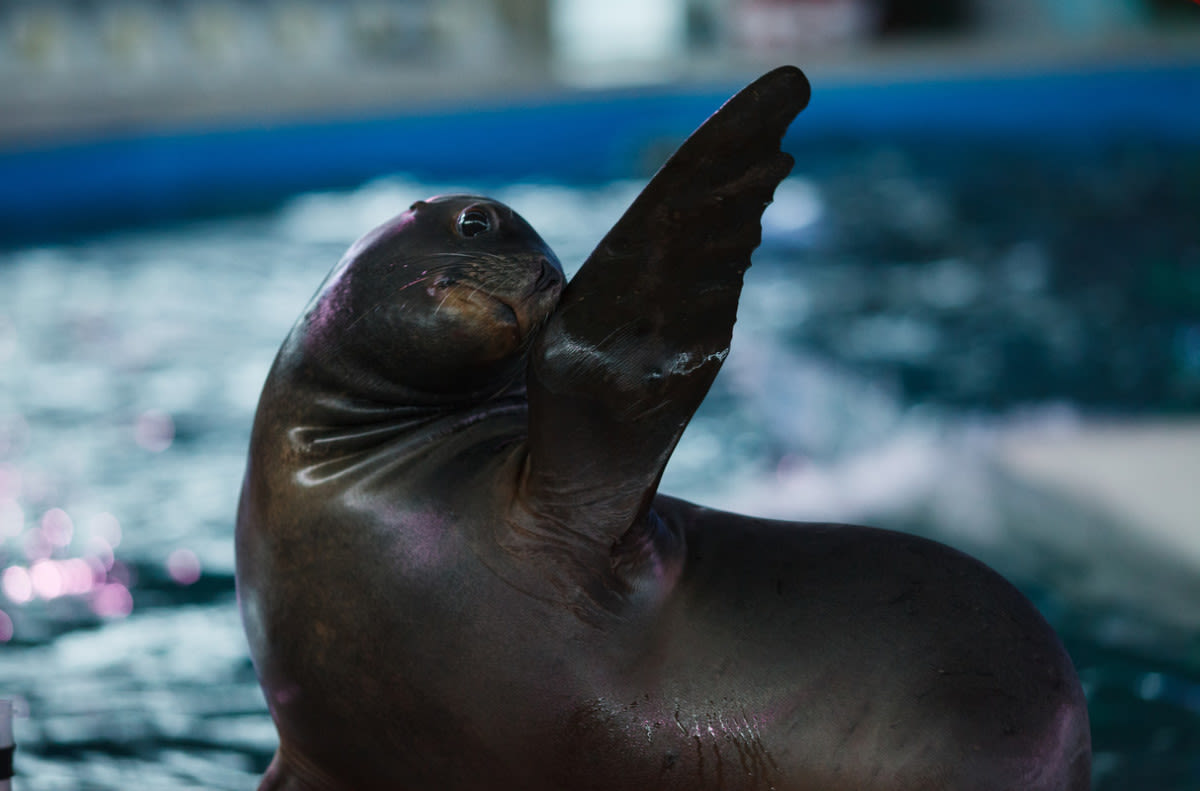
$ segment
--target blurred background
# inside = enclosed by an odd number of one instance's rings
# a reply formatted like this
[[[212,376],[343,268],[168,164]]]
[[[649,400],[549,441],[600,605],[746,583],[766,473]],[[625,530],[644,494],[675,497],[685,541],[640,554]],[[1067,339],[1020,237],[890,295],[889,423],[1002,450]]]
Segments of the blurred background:
[[[1200,4],[1184,0],[415,0],[74,0],[8,0],[0,5],[0,695],[17,703],[17,789],[253,789],[276,742],[243,640],[233,589],[233,519],[254,405],[276,348],[322,278],[352,240],[421,197],[451,190],[485,192],[509,203],[536,226],[572,272],[683,138],[744,82],[785,61],[804,67],[815,93],[785,142],[797,165],[768,210],[726,366],[672,459],[662,490],[714,506],[784,519],[859,521],[923,534],[974,553],[1020,585],[1064,637],[1089,694],[1095,746],[1095,789],[1196,791],[1200,784]]]

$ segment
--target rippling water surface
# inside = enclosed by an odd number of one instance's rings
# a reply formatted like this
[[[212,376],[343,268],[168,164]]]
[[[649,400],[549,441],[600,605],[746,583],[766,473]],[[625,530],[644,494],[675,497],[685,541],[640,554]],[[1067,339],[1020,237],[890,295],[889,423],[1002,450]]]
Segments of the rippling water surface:
[[[1196,789],[1200,784],[1200,602],[1188,571],[1163,572],[1113,525],[1096,534],[1097,514],[1025,489],[990,464],[988,448],[1013,425],[1051,432],[1089,415],[1196,414],[1200,407],[1200,156],[1126,148],[1096,162],[1041,158],[1019,153],[832,149],[805,156],[765,219],[765,241],[748,278],[732,355],[668,469],[663,490],[718,506],[788,518],[863,520],[925,533],[978,554],[1018,582],[1064,635],[1092,701],[1098,789]],[[580,262],[641,187],[635,182],[596,187],[435,185],[392,180],[348,194],[303,196],[273,215],[147,230],[0,254],[0,696],[17,699],[18,770],[22,789],[251,789],[270,758],[276,740],[246,652],[234,600],[232,528],[245,448],[259,388],[279,342],[324,275],[352,239],[422,196],[450,190],[486,191],[516,207],[547,238],[570,270]],[[1148,598],[1142,583],[1158,577],[1159,598]]]

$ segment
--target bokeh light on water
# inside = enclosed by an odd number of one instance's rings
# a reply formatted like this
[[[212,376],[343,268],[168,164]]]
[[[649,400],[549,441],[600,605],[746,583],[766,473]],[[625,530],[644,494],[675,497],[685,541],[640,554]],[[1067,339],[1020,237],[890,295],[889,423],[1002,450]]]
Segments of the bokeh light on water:
[[[1200,204],[1194,159],[1142,152],[1152,165],[1133,181],[1121,181],[1120,168],[1072,167],[1013,152],[1003,178],[948,152],[834,148],[805,154],[764,220],[764,243],[749,274],[732,354],[666,473],[663,490],[714,505],[786,518],[851,519],[917,530],[973,551],[1017,580],[1063,633],[1089,690],[1096,732],[1098,789],[1185,788],[1200,772],[1200,619],[1178,606],[1194,581],[1144,565],[1119,532],[1096,532],[1092,515],[997,475],[988,452],[1013,426],[1063,432],[1096,415],[1195,412],[1200,406],[1200,371],[1188,341],[1200,326],[1200,309],[1189,293],[1200,259],[1193,226]],[[637,193],[638,181],[597,186],[424,184],[392,179],[349,193],[302,196],[275,214],[116,234],[90,241],[0,252],[0,684],[29,714],[17,721],[24,789],[251,788],[274,750],[275,736],[247,656],[234,598],[232,530],[248,434],[259,389],[278,345],[324,275],[354,238],[422,196],[465,189],[490,193],[524,213],[573,271]]]

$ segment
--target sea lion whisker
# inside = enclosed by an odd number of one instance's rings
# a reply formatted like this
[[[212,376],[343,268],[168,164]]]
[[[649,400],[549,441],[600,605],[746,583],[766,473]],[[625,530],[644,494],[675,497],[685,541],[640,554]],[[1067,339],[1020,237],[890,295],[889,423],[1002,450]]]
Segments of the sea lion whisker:
[[[449,298],[451,296],[451,292],[448,291],[442,298],[435,309],[433,315],[436,317],[445,303]]]
[[[462,258],[477,259],[483,256],[485,254],[477,253],[467,253],[455,251],[444,251],[431,255],[427,260],[435,260],[441,258]]]
[[[430,275],[422,275],[422,276],[401,285],[397,287],[383,297],[379,299],[364,310],[349,323],[346,328],[347,330],[351,329],[360,322],[375,312],[391,304],[395,297],[399,295],[406,290],[414,286],[430,281]]]
[[[426,282],[430,279],[430,275],[423,273],[421,276],[407,283],[401,285],[392,292],[392,296],[397,295],[406,290],[412,287]]]
[[[346,326],[345,330],[347,331],[352,329],[368,317],[382,308],[385,304],[382,300],[374,304],[352,319]],[[337,345],[334,350],[340,350],[345,341]]]

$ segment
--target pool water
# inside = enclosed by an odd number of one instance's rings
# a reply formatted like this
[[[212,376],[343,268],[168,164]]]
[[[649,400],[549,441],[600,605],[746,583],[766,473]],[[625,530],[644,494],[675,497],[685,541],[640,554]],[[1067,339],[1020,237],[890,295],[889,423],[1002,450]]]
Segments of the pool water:
[[[1122,527],[1087,532],[1108,517],[1029,489],[995,469],[987,451],[1010,429],[1053,431],[1091,417],[1197,414],[1200,401],[1200,153],[1126,145],[1089,159],[1003,150],[827,145],[806,150],[764,220],[764,242],[748,275],[732,355],[669,466],[662,490],[719,507],[796,519],[844,519],[918,531],[976,553],[1021,585],[1058,629],[1081,672],[1092,709],[1096,789],[1200,789],[1200,601],[1186,599],[1196,580],[1183,571],[1176,595],[1147,599],[1132,568],[1157,577],[1152,559],[1136,557],[1137,536],[1084,556],[1062,534],[1104,542]],[[638,181],[587,186],[413,183],[398,177],[345,193],[301,196],[274,213],[134,231],[0,253],[0,694],[17,700],[19,789],[251,789],[270,759],[276,739],[244,645],[234,597],[233,521],[245,450],[259,388],[279,343],[321,279],[355,237],[423,196],[448,191],[483,191],[512,205],[540,230],[572,271],[638,192]]]

